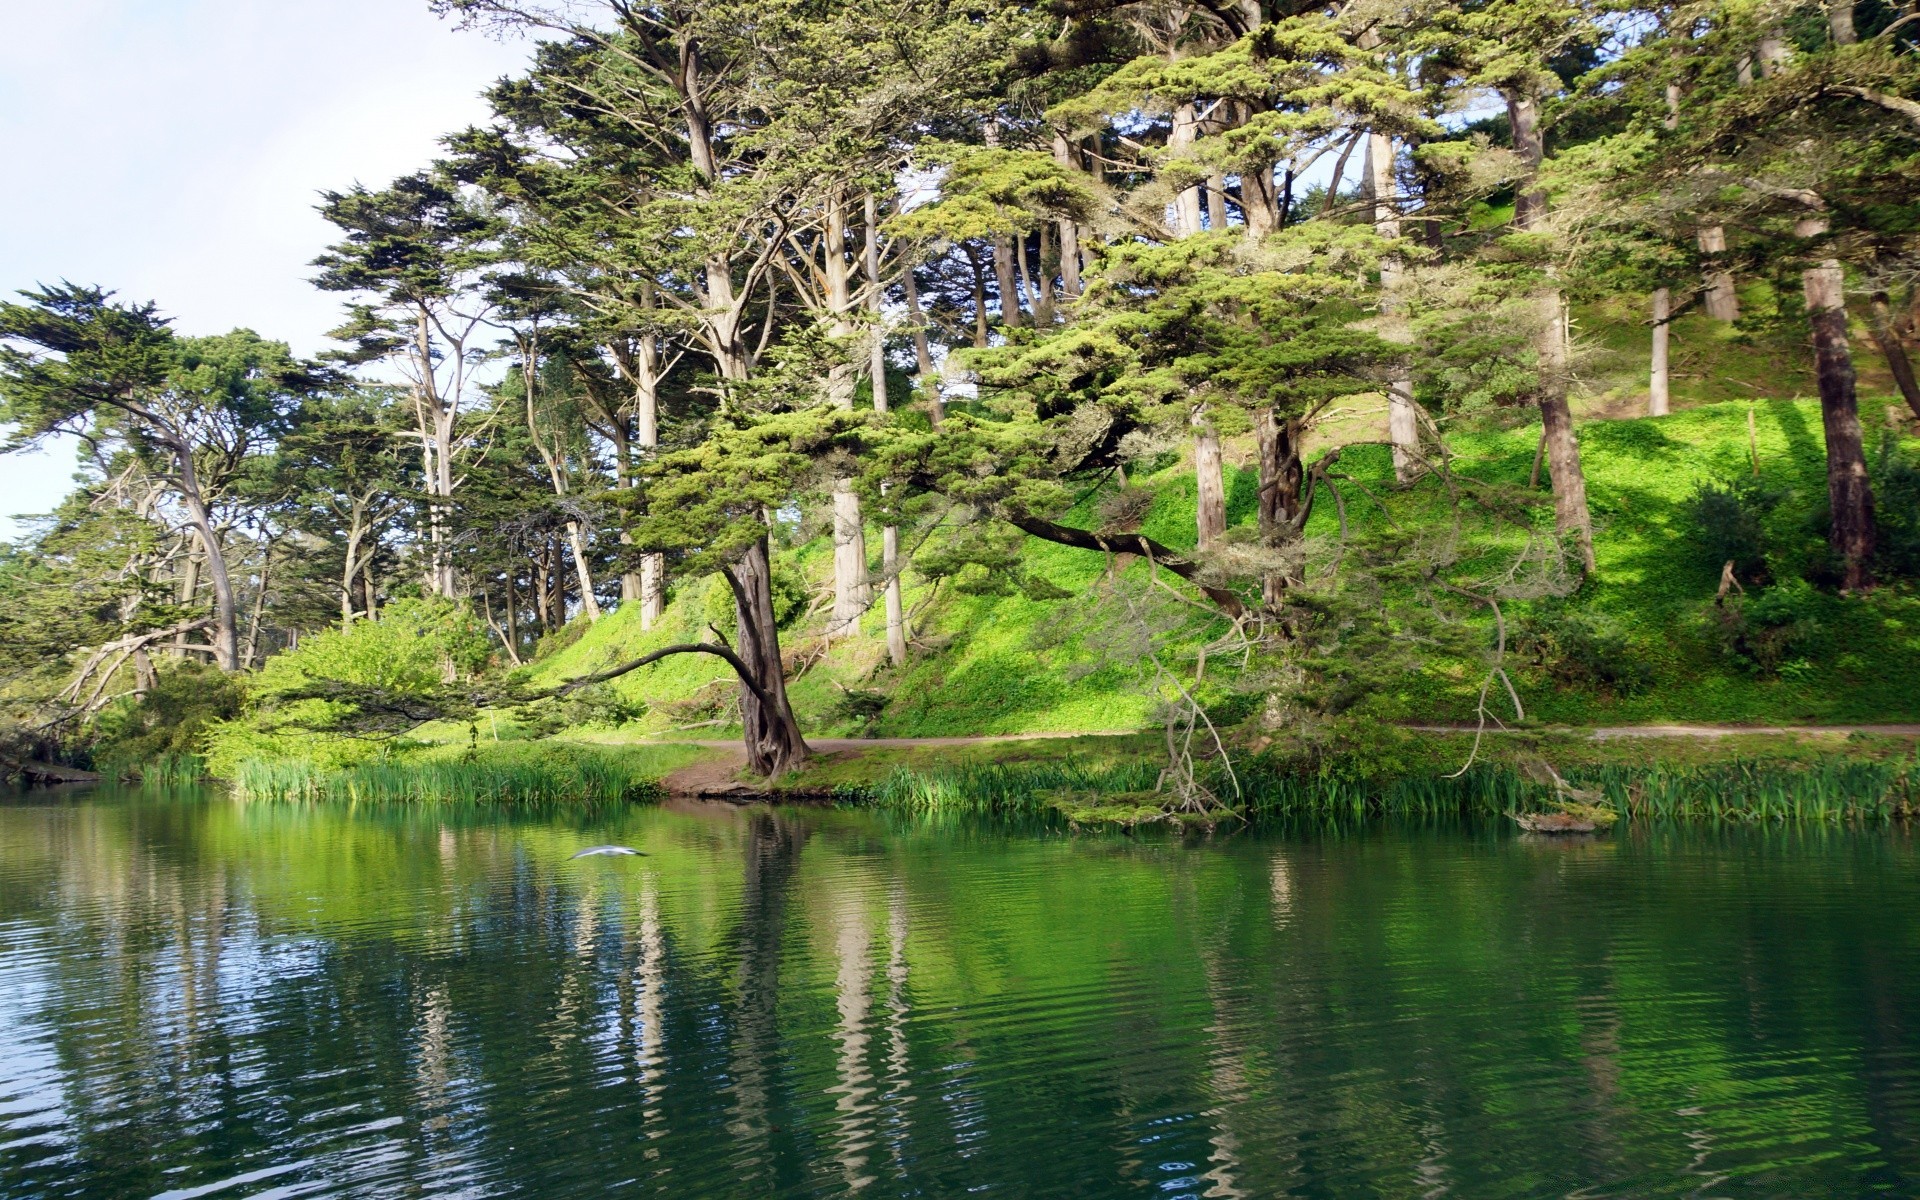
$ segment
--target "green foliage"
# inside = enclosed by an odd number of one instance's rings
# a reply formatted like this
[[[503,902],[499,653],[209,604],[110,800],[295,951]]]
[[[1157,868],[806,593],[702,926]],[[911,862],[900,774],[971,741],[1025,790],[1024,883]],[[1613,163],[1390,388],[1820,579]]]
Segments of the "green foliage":
[[[1770,576],[1769,554],[1776,550],[1767,525],[1791,494],[1756,477],[1736,477],[1728,482],[1702,484],[1683,509],[1688,537],[1712,566],[1731,562],[1737,579],[1751,583],[1765,583]]]
[[[364,620],[305,639],[298,647],[271,658],[250,684],[248,709],[241,717],[213,726],[208,737],[208,761],[213,773],[225,779],[247,759],[300,758],[335,766],[364,759],[376,751],[378,742],[338,736],[344,732],[370,739],[399,733],[460,706],[456,683],[482,669],[492,657],[487,630],[463,603],[438,598],[397,600],[389,604],[376,622]]]
[[[1814,671],[1805,656],[1816,650],[1826,629],[1822,619],[1831,602],[1803,579],[1789,579],[1755,593],[1730,595],[1715,602],[1710,617],[1718,635],[1723,654],[1761,676],[1806,675]]]
[[[1611,617],[1553,603],[1539,605],[1515,622],[1510,634],[1512,651],[1530,662],[1555,684],[1590,688],[1609,695],[1629,695],[1651,686],[1654,673],[1630,638]]]
[[[610,749],[545,742],[533,753],[521,745],[481,745],[465,753],[421,753],[337,766],[292,759],[247,759],[236,764],[229,777],[237,793],[253,799],[280,801],[339,801],[359,803],[480,803],[585,805],[658,799],[660,777],[690,757],[678,749]]]
[[[159,663],[154,685],[141,696],[123,698],[101,711],[94,723],[93,759],[103,774],[149,776],[149,765],[183,760],[201,754],[208,729],[240,716],[247,695],[243,679],[192,659]]]

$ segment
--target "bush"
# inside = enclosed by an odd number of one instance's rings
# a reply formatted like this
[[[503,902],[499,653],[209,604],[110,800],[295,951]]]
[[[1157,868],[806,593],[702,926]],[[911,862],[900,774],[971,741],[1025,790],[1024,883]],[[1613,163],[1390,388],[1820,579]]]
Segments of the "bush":
[[[1702,485],[1687,502],[1682,511],[1688,524],[1688,536],[1701,550],[1705,559],[1715,570],[1732,561],[1736,576],[1744,583],[1764,584],[1772,577],[1771,563],[1777,539],[1770,535],[1769,525],[1790,494],[1787,490],[1770,487],[1758,477],[1744,477],[1721,483]]]
[[[394,600],[384,608],[378,620],[362,621],[303,640],[299,646],[268,659],[251,684],[249,709],[240,717],[210,725],[207,738],[208,766],[220,777],[245,758],[297,757],[339,766],[366,758],[377,744],[364,738],[336,736],[339,729],[356,728],[362,733],[397,732],[418,721],[385,701],[393,698],[429,700],[442,696],[449,682],[478,672],[492,655],[486,629],[462,603],[440,598]]]
[[[1714,603],[1713,618],[1723,653],[1751,671],[1764,676],[1797,675],[1805,671],[1804,657],[1816,648],[1824,627],[1820,617],[1826,601],[1807,581],[1793,578],[1754,594],[1725,596]]]
[[[1920,577],[1920,466],[1909,451],[1900,446],[1896,436],[1889,434],[1883,438],[1873,471],[1877,530],[1876,573],[1883,579]]]
[[[1510,638],[1513,650],[1556,683],[1594,687],[1620,695],[1631,695],[1652,685],[1653,670],[1640,659],[1631,640],[1607,617],[1552,605],[1517,619]]]
[[[143,696],[123,698],[96,717],[93,762],[108,774],[139,774],[145,764],[183,761],[202,752],[205,734],[211,725],[238,717],[246,700],[243,680],[197,660],[158,663],[155,685]]]

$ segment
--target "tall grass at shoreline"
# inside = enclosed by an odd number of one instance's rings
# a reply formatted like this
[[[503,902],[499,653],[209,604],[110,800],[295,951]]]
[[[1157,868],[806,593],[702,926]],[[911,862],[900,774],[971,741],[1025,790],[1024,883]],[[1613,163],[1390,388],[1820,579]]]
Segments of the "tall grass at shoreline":
[[[1769,821],[1889,820],[1920,814],[1920,759],[1904,757],[1884,760],[1837,760],[1795,763],[1748,760],[1682,765],[1597,765],[1568,769],[1564,775],[1571,787],[1597,792],[1625,817]],[[1462,774],[1412,775],[1381,781],[1280,773],[1257,764],[1239,771],[1244,798],[1237,811],[1252,819],[1399,816],[1492,816],[1551,807],[1552,791],[1505,764],[1479,764]],[[841,789],[841,799],[904,812],[1039,815],[1053,811],[1058,796],[1118,796],[1152,791],[1159,778],[1159,764],[1149,760],[1100,766],[1068,760],[1059,762],[976,765],[919,769],[900,767],[873,785]],[[1223,778],[1209,781],[1222,797],[1233,795]]]
[[[508,759],[485,756],[448,756],[372,761],[331,770],[300,761],[247,760],[238,765],[231,782],[234,792],[246,799],[272,801],[333,801],[353,803],[516,804],[609,803],[657,800],[663,793],[659,780],[680,762],[675,758],[636,752],[598,753],[575,747],[569,753],[518,756]]]

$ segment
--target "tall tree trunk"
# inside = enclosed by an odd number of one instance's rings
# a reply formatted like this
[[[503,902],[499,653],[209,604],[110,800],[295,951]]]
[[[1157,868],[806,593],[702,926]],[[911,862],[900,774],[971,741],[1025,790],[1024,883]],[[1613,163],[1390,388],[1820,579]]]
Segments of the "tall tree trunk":
[[[1078,297],[1082,291],[1081,235],[1078,224],[1071,219],[1063,218],[1057,222],[1060,251],[1060,271],[1063,294],[1069,298]],[[1075,148],[1062,133],[1056,132],[1053,138],[1052,156],[1059,165],[1078,171],[1084,169],[1083,163]]]
[[[934,364],[931,357],[925,314],[921,304],[912,264],[905,264],[902,273],[906,305],[912,326],[912,337],[915,354],[916,372],[923,380],[930,380],[934,373]]]
[[[1916,381],[1915,370],[1905,344],[1906,324],[1911,318],[1898,322],[1892,315],[1888,293],[1876,290],[1871,299],[1873,319],[1869,333],[1885,360],[1901,394],[1916,417],[1920,417],[1920,382]]]
[[[1522,230],[1535,230],[1544,220],[1547,200],[1545,192],[1539,189],[1534,179],[1544,159],[1544,144],[1537,98],[1525,92],[1510,90],[1504,93],[1509,116],[1514,151],[1528,167],[1528,178],[1516,192],[1513,225]]]
[[[897,526],[890,525],[883,527],[883,571],[886,576],[885,607],[887,642],[890,660],[896,668],[904,666],[907,660],[909,631],[907,627],[900,571],[904,568],[899,555],[899,531]]]
[[[215,603],[215,625],[214,648],[215,660],[221,671],[232,672],[239,669],[237,616],[235,596],[219,536],[212,523],[207,505],[201,493],[190,449],[178,445],[175,450],[182,497],[188,510],[190,521],[201,542]]]
[[[1283,222],[1281,201],[1274,177],[1275,164],[1265,163],[1250,168],[1240,176],[1240,200],[1245,226],[1245,236],[1251,241],[1258,241],[1278,230]]]
[[[1197,186],[1182,190],[1174,197],[1173,232],[1178,236],[1190,236],[1202,231],[1203,189]],[[1174,111],[1167,146],[1170,156],[1181,156],[1194,145],[1199,134],[1196,106],[1190,101],[1177,106]]]
[[[187,544],[183,551],[185,559],[176,599],[183,608],[192,607],[199,590],[199,560],[194,545],[200,541],[197,529],[194,541]],[[187,658],[191,635],[183,630],[175,637],[171,656],[180,659]]]
[[[1738,320],[1740,315],[1738,296],[1732,272],[1723,264],[1727,246],[1724,227],[1718,224],[1700,227],[1696,235],[1697,243],[1705,261],[1703,276],[1704,281],[1703,306],[1707,315],[1716,320],[1730,323]]]
[[[1854,0],[1827,0],[1827,13],[1832,40],[1837,45],[1852,45],[1858,41],[1854,22]]]
[[[1419,429],[1412,381],[1403,361],[1388,384],[1388,429],[1396,480],[1404,485],[1418,476],[1422,457],[1419,450]],[[1369,133],[1365,172],[1368,191],[1372,199],[1375,233],[1383,239],[1398,240],[1401,230],[1392,138],[1377,131]],[[1381,260],[1382,316],[1393,316],[1404,267],[1396,255]],[[1397,330],[1390,333],[1390,340],[1401,340]]]
[[[1554,496],[1556,530],[1562,537],[1572,537],[1577,556],[1588,573],[1596,569],[1590,516],[1578,444],[1568,401],[1564,303],[1557,288],[1547,288],[1539,295],[1539,320],[1544,330],[1540,341],[1542,381],[1538,405],[1541,415]]]
[[[602,614],[595,592],[586,553],[584,531],[579,521],[570,521],[568,525],[568,540],[584,614],[590,623],[599,620]]]
[[[350,626],[355,615],[352,594],[356,577],[360,569],[360,546],[366,534],[364,517],[366,504],[358,496],[350,501],[349,516],[341,584],[341,609],[343,630]]]
[[[809,753],[788,700],[771,592],[771,567],[767,540],[763,535],[733,564],[728,577],[735,596],[740,658],[746,663],[766,702],[743,682],[740,693],[744,740],[751,770],[765,778],[783,774],[802,765]]]
[[[887,642],[891,661],[897,667],[904,665],[906,657],[906,636],[898,557],[898,527],[891,524],[883,527],[883,573],[885,577],[885,609]],[[870,306],[877,327],[882,301],[877,205],[875,198],[870,194],[865,199],[866,237],[864,263],[871,296]],[[873,406],[876,413],[884,416],[889,412],[890,399],[886,381],[885,341],[876,333],[873,345],[871,368]]]
[[[638,583],[638,599],[640,604],[642,630],[651,629],[663,617],[665,604],[665,556],[659,552],[642,555]],[[648,367],[648,386],[636,389],[634,408],[635,422],[635,441],[643,453],[651,453],[659,447],[657,370],[644,362],[642,367]]]
[[[1205,550],[1225,533],[1227,520],[1221,444],[1216,430],[1203,419],[1199,419],[1195,448],[1195,462],[1197,485],[1196,519],[1198,548]]]
[[[1304,530],[1306,499],[1304,494],[1305,469],[1302,454],[1302,428],[1297,420],[1281,417],[1270,408],[1256,416],[1255,431],[1259,457],[1258,522],[1261,545],[1269,551],[1285,554],[1294,551]],[[1266,571],[1262,579],[1262,599],[1267,608],[1277,610],[1284,602],[1286,591],[1299,581],[1297,564],[1288,561],[1284,566]]]
[[[1012,241],[1007,234],[996,234],[992,239],[992,265],[1002,324],[1010,327],[1022,325],[1022,318],[1018,288],[1016,284]],[[1000,127],[997,119],[989,118],[983,128],[983,140],[988,147],[998,147],[1000,143]],[[985,345],[983,334],[977,340],[980,345]],[[976,262],[976,280],[980,271]]]
[[[1661,287],[1652,293],[1652,317],[1649,416],[1667,416],[1670,409],[1669,369],[1671,296],[1669,288]]]
[[[247,669],[253,669],[259,644],[259,637],[266,607],[272,564],[272,542],[267,542],[262,549],[262,559],[245,642],[240,655],[240,662]]]
[[[835,594],[829,635],[852,632],[871,603],[861,505],[850,478],[835,479],[832,496]],[[823,234],[823,268],[827,303],[833,335],[844,347],[855,335],[852,263],[849,258],[847,215],[844,195],[829,197]],[[837,409],[852,410],[859,370],[849,361],[832,366],[827,385],[829,402]]]
[[[551,572],[549,566],[552,549],[550,543],[542,546],[534,561],[532,572],[534,578],[536,615],[543,634],[551,631],[554,627],[552,620]]]
[[[1874,503],[1864,452],[1864,440],[1858,413],[1855,370],[1851,358],[1844,301],[1844,271],[1838,260],[1827,258],[1802,271],[1803,292],[1809,316],[1827,452],[1827,471],[1831,519],[1829,543],[1843,564],[1843,587],[1853,591],[1873,585],[1872,562],[1876,541]],[[1795,233],[1804,239],[1825,235],[1828,226],[1825,218],[1808,218],[1797,223]]]
[[[1541,375],[1538,397],[1554,495],[1556,532],[1573,541],[1578,559],[1589,573],[1595,569],[1591,522],[1576,434],[1568,402],[1568,353],[1564,302],[1558,287],[1550,283],[1538,291],[1535,342]],[[1505,93],[1515,150],[1528,167],[1528,177],[1515,196],[1515,225],[1524,231],[1538,230],[1546,218],[1547,196],[1536,184],[1545,151],[1536,97],[1511,89]]]

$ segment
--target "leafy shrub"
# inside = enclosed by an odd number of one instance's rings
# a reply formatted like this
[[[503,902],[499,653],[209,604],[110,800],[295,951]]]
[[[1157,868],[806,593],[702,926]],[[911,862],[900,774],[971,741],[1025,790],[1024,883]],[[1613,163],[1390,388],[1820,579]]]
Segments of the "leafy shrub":
[[[224,673],[207,663],[191,660],[158,663],[155,685],[142,696],[124,698],[102,712],[96,720],[93,760],[111,773],[138,772],[143,764],[182,759],[200,753],[203,738],[209,726],[239,716],[246,698],[242,677]]]
[[[777,628],[785,629],[807,611],[811,593],[806,577],[783,558],[775,558],[770,586]],[[731,587],[723,576],[717,573],[708,577],[700,608],[701,617],[704,623],[731,634],[736,626],[736,605]]]
[[[1899,445],[1898,439],[1890,434],[1883,438],[1873,471],[1877,532],[1875,571],[1883,579],[1920,577],[1920,468],[1911,452]]]
[[[1771,487],[1758,477],[1744,477],[1725,482],[1702,485],[1682,508],[1689,538],[1700,548],[1706,561],[1716,569],[1731,560],[1737,577],[1745,583],[1765,583],[1771,578],[1770,555],[1776,548],[1768,526],[1791,493],[1783,489]]]
[[[854,726],[862,730],[870,727],[884,713],[890,698],[884,693],[872,690],[853,688],[844,690],[842,695],[834,702],[830,715],[834,723]]]
[[[610,684],[601,683],[586,686],[548,703],[529,705],[515,714],[516,718],[530,737],[539,738],[573,729],[592,727],[616,727],[639,720],[647,714],[648,706],[643,702],[626,698]]]
[[[1790,579],[1754,594],[1727,596],[1715,602],[1712,618],[1724,653],[1758,675],[1796,677],[1805,674],[1804,656],[1816,649],[1823,630],[1821,615],[1825,600],[1806,580]]]
[[[1510,637],[1513,650],[1557,683],[1591,687],[1626,696],[1645,689],[1652,683],[1652,669],[1637,656],[1633,642],[1607,617],[1557,606],[1538,609],[1516,621]]]
[[[211,770],[224,778],[244,758],[296,757],[340,765],[359,761],[374,751],[376,744],[362,738],[339,738],[333,731],[351,728],[367,733],[398,732],[422,719],[409,713],[408,699],[432,700],[445,694],[449,683],[483,669],[492,653],[485,627],[461,602],[437,598],[393,600],[378,618],[304,639],[297,647],[268,659],[251,684],[249,709],[240,716],[209,726],[206,749]]]

